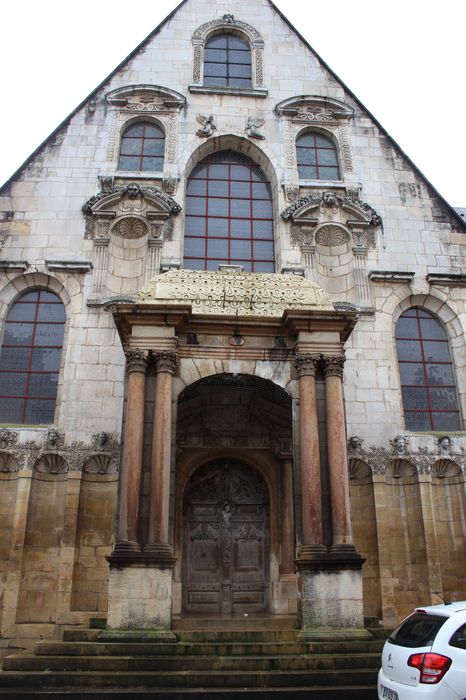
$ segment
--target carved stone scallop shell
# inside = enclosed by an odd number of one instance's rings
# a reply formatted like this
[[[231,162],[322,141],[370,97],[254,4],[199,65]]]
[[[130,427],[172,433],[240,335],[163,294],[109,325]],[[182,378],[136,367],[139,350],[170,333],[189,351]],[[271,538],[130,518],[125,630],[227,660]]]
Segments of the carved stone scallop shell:
[[[417,472],[416,466],[408,460],[404,459],[394,459],[388,464],[387,474],[395,478],[410,477],[415,476]]]
[[[436,477],[440,479],[448,477],[452,477],[457,476],[462,473],[461,467],[457,463],[452,460],[448,459],[438,459],[434,464],[432,468],[432,476]]]
[[[7,452],[0,452],[0,472],[6,473],[10,473],[18,471],[19,465],[15,457],[11,453]]]
[[[59,474],[66,473],[68,469],[68,466],[64,458],[59,455],[55,454],[45,454],[37,460],[34,466],[35,470],[40,473]]]
[[[116,466],[114,460],[107,455],[98,454],[91,457],[84,463],[83,470],[85,473],[94,474],[107,474],[116,472]]]
[[[369,465],[364,461],[360,459],[353,459],[355,458],[349,460],[349,474],[351,480],[358,479],[366,478],[372,475],[372,471]]]

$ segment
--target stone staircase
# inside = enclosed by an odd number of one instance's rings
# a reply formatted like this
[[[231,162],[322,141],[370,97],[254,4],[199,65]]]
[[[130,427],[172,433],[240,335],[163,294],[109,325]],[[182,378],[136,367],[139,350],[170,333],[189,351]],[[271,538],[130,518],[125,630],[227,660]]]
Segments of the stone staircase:
[[[376,682],[384,631],[379,629],[371,640],[339,640],[301,641],[291,618],[203,619],[174,620],[174,635],[146,635],[135,640],[134,634],[125,633],[110,641],[104,629],[76,629],[64,631],[63,642],[38,642],[33,653],[14,654],[5,658],[0,676],[0,697],[4,700],[39,700],[57,697],[73,700],[87,698],[121,700],[146,697],[157,700],[231,700],[241,695],[241,700],[265,699],[271,696],[280,700],[377,700]]]

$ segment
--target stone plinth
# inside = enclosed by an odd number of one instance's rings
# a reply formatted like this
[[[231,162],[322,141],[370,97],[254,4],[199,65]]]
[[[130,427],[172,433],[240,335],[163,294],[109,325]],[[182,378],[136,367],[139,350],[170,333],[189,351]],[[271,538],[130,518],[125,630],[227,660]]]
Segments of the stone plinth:
[[[315,637],[324,634],[332,636],[338,636],[339,630],[345,636],[360,632],[364,634],[362,576],[361,570],[321,570],[303,569],[301,573],[301,597],[302,635]]]
[[[107,625],[108,629],[171,629],[171,602],[172,570],[156,568],[144,565],[131,565],[124,568],[110,568],[108,618]]]

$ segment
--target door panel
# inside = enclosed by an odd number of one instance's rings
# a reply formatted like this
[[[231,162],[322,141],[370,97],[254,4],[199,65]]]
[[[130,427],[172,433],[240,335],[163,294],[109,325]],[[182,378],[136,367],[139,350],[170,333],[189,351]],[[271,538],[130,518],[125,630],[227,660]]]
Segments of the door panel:
[[[191,479],[187,487],[184,501],[183,520],[183,607],[185,612],[225,614],[252,612],[264,612],[268,610],[268,550],[269,534],[268,501],[266,487],[261,478],[251,469],[240,462],[224,459],[205,465]]]

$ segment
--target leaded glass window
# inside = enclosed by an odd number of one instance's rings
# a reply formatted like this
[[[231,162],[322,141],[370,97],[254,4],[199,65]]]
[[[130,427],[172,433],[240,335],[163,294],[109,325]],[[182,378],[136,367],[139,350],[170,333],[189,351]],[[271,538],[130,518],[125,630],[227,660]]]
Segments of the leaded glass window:
[[[119,158],[118,169],[122,170],[139,171],[149,171],[158,172],[163,171],[165,146],[165,136],[163,130],[157,125],[151,122],[137,122],[127,127],[123,132],[120,145],[120,154]]]
[[[53,424],[64,331],[65,313],[63,303],[54,293],[40,289],[23,293],[11,306],[6,319],[0,357],[0,423],[37,424]]]
[[[218,34],[206,42],[204,53],[204,85],[219,87],[240,87],[247,88],[251,87],[251,49],[247,41],[233,34]]]
[[[446,333],[440,323],[431,313],[419,308],[411,308],[401,315],[396,326],[396,340],[406,429],[418,431],[456,431],[461,429],[455,380]]]
[[[331,139],[318,133],[306,132],[297,138],[296,143],[298,169],[299,177],[303,179],[332,180],[340,180],[337,150],[335,145]]]
[[[246,272],[274,272],[274,247],[272,197],[270,184],[261,169],[247,157],[232,151],[222,151],[208,156],[195,167],[188,178],[187,187],[184,252],[184,266],[191,269],[206,270],[216,270],[220,264],[241,264]]]

